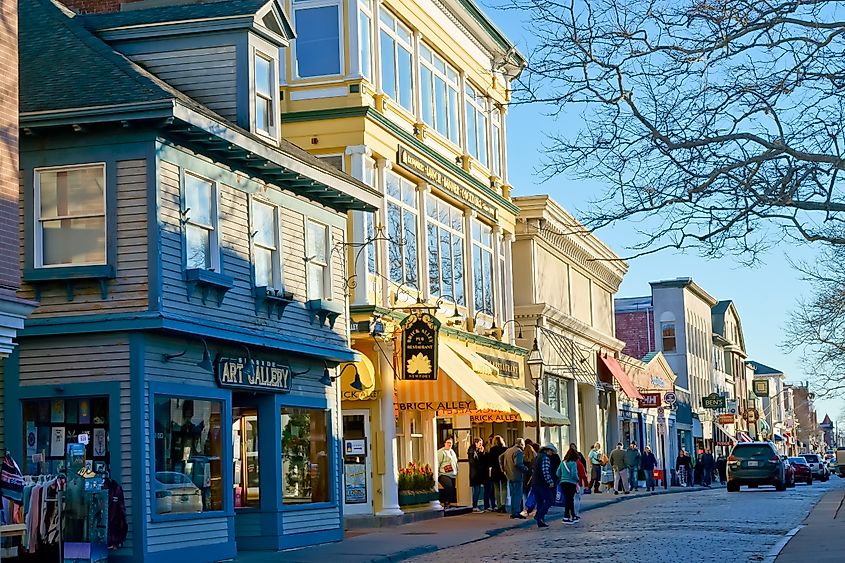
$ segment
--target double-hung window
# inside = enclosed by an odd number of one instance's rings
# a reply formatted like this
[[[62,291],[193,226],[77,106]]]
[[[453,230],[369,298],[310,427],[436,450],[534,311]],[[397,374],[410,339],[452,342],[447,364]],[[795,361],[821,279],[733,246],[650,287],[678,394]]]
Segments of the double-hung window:
[[[97,164],[67,167],[35,169],[35,203],[34,208],[36,216],[34,267],[78,266],[83,265],[103,265],[107,263],[105,164]]]
[[[252,204],[252,222],[255,286],[281,290],[283,285],[281,261],[279,219],[278,207],[253,199]]]
[[[420,43],[420,85],[422,104],[421,110],[423,121],[456,145],[460,145],[459,92],[459,74],[428,47]]]
[[[417,220],[418,214],[416,202],[417,197],[415,185],[392,172],[386,172],[387,215],[389,244],[389,279],[398,284],[418,289],[417,234]]]
[[[428,196],[426,207],[427,242],[428,248],[427,257],[429,269],[429,290],[432,296],[442,297],[460,305],[465,305],[464,284],[464,237],[463,214],[459,209],[434,196]]]
[[[493,265],[492,228],[478,221],[472,220],[473,277],[474,285],[474,304],[476,310],[489,314],[493,314],[494,301],[493,290]]]
[[[220,271],[217,231],[217,213],[216,188],[215,183],[189,173],[184,173],[184,204],[183,212],[185,224],[185,232],[186,266],[188,270],[196,269]]]
[[[255,111],[255,123],[256,131],[271,136],[275,134],[275,113],[273,88],[276,88],[275,73],[275,60],[256,51],[254,59]]]
[[[373,57],[372,40],[372,19],[371,0],[362,0],[359,2],[358,23],[359,66],[362,77],[372,82],[372,61]]]
[[[488,136],[487,129],[486,107],[487,101],[485,96],[467,83],[465,90],[467,141],[467,153],[486,167],[488,162],[487,153]]]
[[[501,124],[502,118],[501,111],[497,108],[492,111],[491,116],[491,155],[490,168],[492,174],[500,178],[502,177],[502,151]]]
[[[666,353],[672,353],[676,352],[676,338],[675,325],[674,321],[669,321],[667,322],[661,322],[660,324],[662,344],[662,351]]]
[[[342,46],[341,35],[342,15],[340,3],[336,0],[294,0],[293,4],[296,35],[295,43],[296,61],[296,75],[300,78],[337,75],[342,74]]]
[[[306,223],[307,281],[307,295],[309,300],[329,299],[331,295],[329,258],[329,231],[327,225],[308,219]]]
[[[412,62],[413,44],[411,31],[386,9],[382,9],[379,13],[379,32],[381,64],[381,89],[387,95],[408,111],[413,112],[413,70]]]

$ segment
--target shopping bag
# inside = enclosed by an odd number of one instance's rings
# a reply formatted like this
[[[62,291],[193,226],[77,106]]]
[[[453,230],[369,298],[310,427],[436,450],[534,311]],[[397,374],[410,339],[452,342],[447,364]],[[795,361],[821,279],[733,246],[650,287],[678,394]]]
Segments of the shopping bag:
[[[584,494],[590,494],[592,493],[592,489],[590,488],[584,488],[583,493]]]
[[[612,468],[603,468],[601,475],[601,482],[604,484],[611,484],[614,480],[614,476]]]
[[[536,499],[533,487],[532,489],[530,489],[525,501],[525,507],[526,512],[532,512],[536,507]]]
[[[553,505],[557,507],[565,507],[565,497],[562,485],[558,484],[556,488],[555,500]]]
[[[577,492],[574,498],[574,502],[575,516],[580,515],[582,495],[581,488],[579,487]]]

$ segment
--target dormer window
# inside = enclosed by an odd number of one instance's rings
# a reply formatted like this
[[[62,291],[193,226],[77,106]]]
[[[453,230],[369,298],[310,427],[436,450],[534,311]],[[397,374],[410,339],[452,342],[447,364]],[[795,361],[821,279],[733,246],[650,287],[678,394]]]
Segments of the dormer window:
[[[262,133],[268,136],[275,137],[275,114],[273,88],[276,83],[274,77],[275,63],[273,59],[257,51],[254,58],[255,94],[255,128],[257,132]]]

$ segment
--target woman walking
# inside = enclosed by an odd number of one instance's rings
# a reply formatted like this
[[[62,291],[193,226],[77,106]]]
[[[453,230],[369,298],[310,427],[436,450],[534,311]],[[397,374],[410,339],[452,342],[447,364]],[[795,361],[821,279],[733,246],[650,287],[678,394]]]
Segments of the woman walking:
[[[487,465],[483,439],[478,436],[473,442],[468,449],[467,453],[469,465],[469,480],[472,491],[472,512],[482,512],[479,508],[479,500],[484,496],[485,509],[489,508],[486,499],[486,495],[483,495],[483,490],[486,480],[485,475],[487,471]]]
[[[451,438],[446,438],[444,445],[437,453],[439,493],[440,501],[444,508],[449,508],[452,504],[457,503],[455,481],[457,476],[458,462],[456,454],[452,448],[453,442]]]
[[[602,461],[603,454],[601,450],[601,444],[596,441],[588,455],[590,463],[591,473],[591,479],[587,488],[593,489],[595,493],[600,493],[601,475],[602,469],[604,465]]]
[[[506,507],[507,501],[507,478],[499,462],[499,458],[506,450],[505,444],[503,439],[499,434],[493,437],[493,444],[488,453],[488,464],[490,467],[490,475],[493,487],[495,504],[498,512],[503,513],[507,511]]]
[[[575,513],[574,501],[578,482],[579,482],[578,467],[578,455],[577,451],[573,449],[569,449],[565,455],[562,462],[558,468],[557,476],[564,493],[564,517],[562,521],[565,524],[571,524],[581,519]]]

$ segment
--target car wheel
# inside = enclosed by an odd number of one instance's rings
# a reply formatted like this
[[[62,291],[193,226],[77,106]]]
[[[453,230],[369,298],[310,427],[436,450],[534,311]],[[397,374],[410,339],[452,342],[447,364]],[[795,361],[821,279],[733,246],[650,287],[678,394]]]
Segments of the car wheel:
[[[777,491],[785,491],[787,487],[786,488],[786,484],[782,481],[776,484],[775,487]]]
[[[737,492],[741,489],[740,488],[739,484],[728,482],[726,487],[728,492]]]

